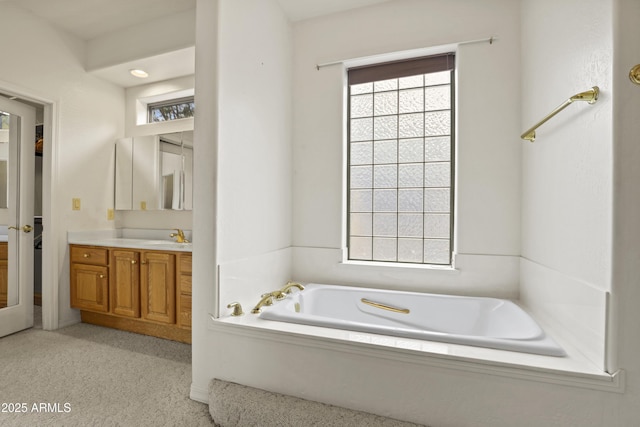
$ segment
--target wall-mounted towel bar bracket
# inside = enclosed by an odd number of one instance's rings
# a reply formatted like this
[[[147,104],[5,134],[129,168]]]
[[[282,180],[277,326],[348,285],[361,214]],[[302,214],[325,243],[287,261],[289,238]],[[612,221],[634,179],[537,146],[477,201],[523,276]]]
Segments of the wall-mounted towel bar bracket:
[[[575,101],[585,101],[591,104],[595,103],[598,99],[599,93],[599,88],[595,86],[590,89],[572,96],[546,116],[536,124],[522,134],[521,138],[534,143],[536,136],[535,130]]]
[[[630,80],[635,84],[640,85],[640,64],[638,64],[631,68],[629,75]]]

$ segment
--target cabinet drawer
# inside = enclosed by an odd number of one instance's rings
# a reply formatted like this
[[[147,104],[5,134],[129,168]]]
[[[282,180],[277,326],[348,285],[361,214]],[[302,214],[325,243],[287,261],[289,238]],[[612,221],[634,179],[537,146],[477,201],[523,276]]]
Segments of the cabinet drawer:
[[[71,246],[71,252],[70,257],[72,263],[77,263],[97,265],[108,265],[108,249],[104,248],[95,247]]]
[[[180,278],[180,293],[185,293],[190,295],[192,292],[192,276],[188,275],[181,275]]]
[[[0,242],[0,260],[7,260],[8,258],[8,243],[6,242]]]
[[[192,272],[192,256],[190,255],[180,255],[180,272],[184,274],[191,274]]]

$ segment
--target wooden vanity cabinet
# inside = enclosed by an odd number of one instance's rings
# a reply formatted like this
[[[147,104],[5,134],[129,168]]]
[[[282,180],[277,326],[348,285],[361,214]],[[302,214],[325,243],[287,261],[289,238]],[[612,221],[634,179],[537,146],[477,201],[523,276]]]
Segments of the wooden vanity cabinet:
[[[0,308],[7,307],[8,299],[8,242],[0,242]]]
[[[83,322],[164,338],[187,343],[191,343],[191,254],[183,252],[71,245],[71,306],[80,309]],[[188,276],[188,282],[183,276]]]
[[[141,310],[140,307],[140,252],[127,249],[111,249],[110,253],[110,267],[111,271],[110,280],[110,285],[111,313],[118,315],[135,318],[139,318]]]
[[[176,256],[173,254],[154,252],[143,252],[141,289],[142,317],[148,320],[170,324],[174,324],[176,317],[176,279],[175,260]]]
[[[192,321],[192,258],[191,254],[181,254],[179,257],[178,286],[177,299],[178,297],[177,306],[178,310],[177,321],[179,327],[190,330]]]
[[[70,256],[71,261],[70,276],[71,306],[75,308],[90,310],[100,312],[108,312],[109,308],[108,287],[108,251],[103,248],[77,246],[71,247]]]

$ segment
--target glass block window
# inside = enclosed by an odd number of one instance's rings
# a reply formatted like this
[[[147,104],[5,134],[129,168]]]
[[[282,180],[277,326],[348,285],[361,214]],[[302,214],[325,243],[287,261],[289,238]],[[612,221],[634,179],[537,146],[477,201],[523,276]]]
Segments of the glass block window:
[[[453,132],[454,54],[435,56],[349,69],[348,144],[348,258],[352,260],[447,265],[451,263],[452,242]]]
[[[7,113],[0,111],[0,129],[9,129],[10,115]]]
[[[148,118],[148,123],[151,123],[167,121],[193,117],[195,108],[194,97],[186,97],[188,98],[173,99],[161,102],[147,104]]]

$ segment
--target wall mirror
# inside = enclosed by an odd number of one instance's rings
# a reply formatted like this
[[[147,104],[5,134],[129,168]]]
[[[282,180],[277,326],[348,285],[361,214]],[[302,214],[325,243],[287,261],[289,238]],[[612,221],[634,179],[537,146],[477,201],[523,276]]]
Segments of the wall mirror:
[[[192,197],[193,191],[192,179],[193,161],[193,131],[186,131],[164,134],[120,139],[116,141],[115,200],[115,210],[191,210],[193,205]]]
[[[0,209],[8,209],[8,168],[9,146],[9,134],[8,123],[9,115],[0,111]]]

